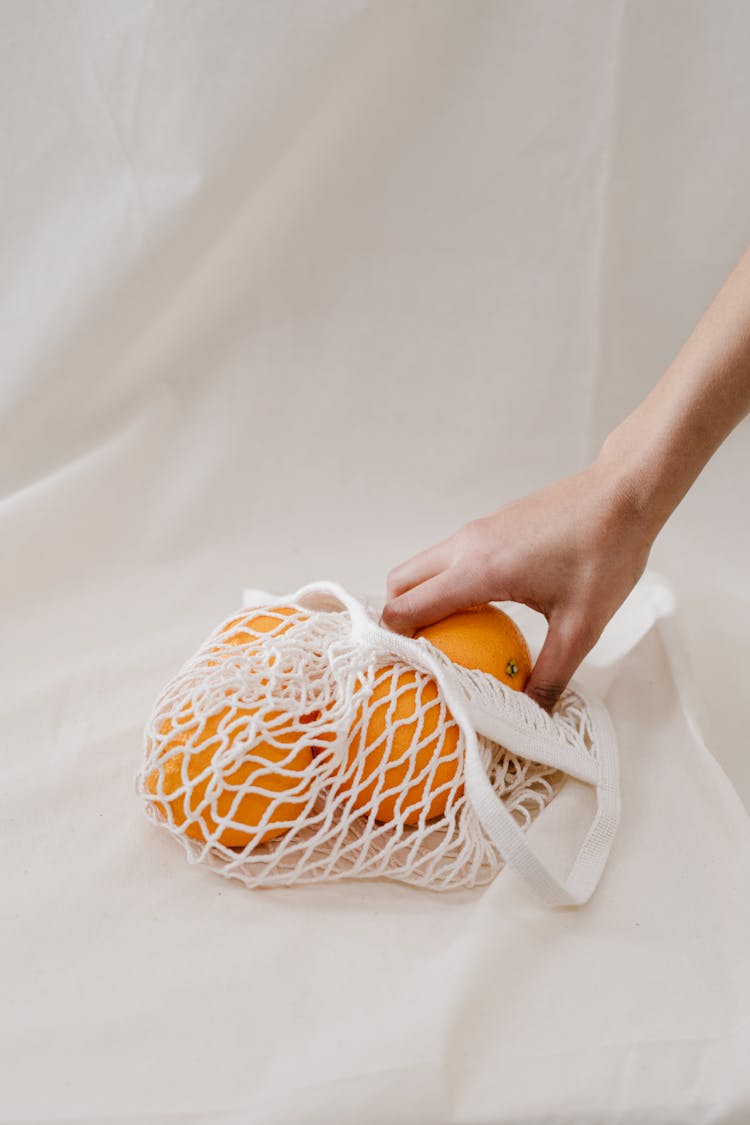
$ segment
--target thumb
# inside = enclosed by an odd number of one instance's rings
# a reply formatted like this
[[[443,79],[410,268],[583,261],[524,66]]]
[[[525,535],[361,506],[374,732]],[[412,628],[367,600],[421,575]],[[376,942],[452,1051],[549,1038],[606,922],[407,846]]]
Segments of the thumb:
[[[524,692],[546,711],[551,711],[589,649],[588,631],[568,620],[551,618],[549,623],[548,632]]]

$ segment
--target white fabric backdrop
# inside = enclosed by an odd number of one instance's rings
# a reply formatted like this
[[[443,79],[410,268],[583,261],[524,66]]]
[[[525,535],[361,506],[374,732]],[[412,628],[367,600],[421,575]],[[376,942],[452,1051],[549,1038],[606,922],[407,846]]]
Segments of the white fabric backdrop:
[[[655,580],[636,593],[581,674],[605,692],[621,745],[624,814],[613,856],[593,902],[579,911],[548,912],[508,874],[480,892],[440,897],[382,883],[254,893],[185,864],[180,850],[146,823],[132,791],[143,724],[158,688],[249,585],[284,591],[321,576],[377,597],[389,567],[473,517],[580,466],[660,374],[750,238],[750,10],[733,3],[181,3],[4,3],[0,6],[0,531],[1,711],[0,1119],[4,1122],[602,1122],[746,1122],[750,1117],[750,768],[744,682],[750,651],[748,423],[737,429],[664,532],[652,560],[677,593],[676,613],[650,628]],[[531,830],[550,854],[572,848],[588,795],[572,783]],[[538,644],[539,619],[519,614]]]

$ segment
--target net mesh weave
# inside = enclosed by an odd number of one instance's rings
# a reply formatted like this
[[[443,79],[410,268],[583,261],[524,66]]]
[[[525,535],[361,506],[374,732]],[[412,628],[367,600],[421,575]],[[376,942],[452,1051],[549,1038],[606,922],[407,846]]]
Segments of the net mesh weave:
[[[272,604],[247,608],[220,624],[159,694],[145,732],[145,755],[135,783],[150,818],[182,842],[190,862],[200,862],[251,887],[354,878],[386,878],[443,891],[486,883],[496,876],[505,861],[476,814],[464,786],[466,726],[455,719],[432,672],[354,634],[351,616],[340,607],[320,608],[278,600]],[[507,720],[537,729],[541,738],[553,737],[579,756],[596,756],[588,710],[580,694],[567,689],[552,719],[528,700],[485,673],[460,668],[423,640],[428,652],[477,709],[501,709]],[[482,765],[494,791],[523,830],[554,797],[565,777],[556,765],[525,759],[480,733],[476,737]]]

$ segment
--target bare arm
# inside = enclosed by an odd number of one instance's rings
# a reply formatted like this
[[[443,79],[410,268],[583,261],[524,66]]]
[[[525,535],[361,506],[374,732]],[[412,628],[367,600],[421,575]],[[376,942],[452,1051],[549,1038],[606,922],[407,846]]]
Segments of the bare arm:
[[[655,537],[713,454],[750,409],[750,248],[740,261],[670,367],[641,404],[608,437],[599,456],[612,474],[618,476]]]
[[[720,444],[750,410],[750,249],[744,255],[668,370],[637,408],[607,437],[595,461],[580,473],[505,506],[459,529],[454,535],[394,568],[388,577],[383,623],[398,632],[409,632],[461,608],[491,600],[515,600],[532,606],[548,617],[548,634],[526,690],[543,707],[551,708],[580,663],[642,574],[655,537]]]

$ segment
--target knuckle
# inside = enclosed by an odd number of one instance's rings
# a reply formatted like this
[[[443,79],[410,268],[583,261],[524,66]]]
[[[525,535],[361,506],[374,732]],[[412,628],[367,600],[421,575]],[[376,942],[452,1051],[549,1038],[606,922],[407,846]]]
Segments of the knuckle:
[[[585,646],[591,632],[591,622],[587,615],[581,612],[568,614],[564,620],[560,622],[558,630],[562,645],[570,652],[577,651]]]
[[[577,614],[569,619],[564,628],[563,632],[569,651],[587,653],[596,642],[601,633],[601,629],[593,618],[585,614]]]
[[[387,573],[386,584],[386,589],[389,600],[395,596],[398,588],[398,578],[399,568],[393,568]]]
[[[482,518],[469,521],[458,530],[457,536],[459,543],[464,549],[475,550],[482,544],[484,539],[483,525]]]
[[[476,582],[487,577],[491,570],[493,560],[485,525],[482,519],[477,519],[467,524],[459,530],[456,536],[456,556],[455,564],[466,577]]]

